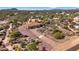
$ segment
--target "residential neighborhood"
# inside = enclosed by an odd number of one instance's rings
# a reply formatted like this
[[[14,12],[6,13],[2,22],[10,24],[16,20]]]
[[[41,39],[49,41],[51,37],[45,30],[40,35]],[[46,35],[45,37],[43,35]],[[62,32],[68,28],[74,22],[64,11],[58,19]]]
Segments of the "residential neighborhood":
[[[0,10],[0,51],[79,51],[79,9],[71,10],[22,10],[12,9],[10,10]]]

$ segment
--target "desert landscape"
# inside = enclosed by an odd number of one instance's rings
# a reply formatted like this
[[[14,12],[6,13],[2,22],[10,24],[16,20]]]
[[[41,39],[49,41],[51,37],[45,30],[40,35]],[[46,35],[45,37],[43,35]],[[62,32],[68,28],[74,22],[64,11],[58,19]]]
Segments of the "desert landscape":
[[[60,9],[62,8],[58,9],[59,8],[55,9],[48,9],[44,8],[43,10],[19,10],[16,8],[12,8],[10,9],[1,9],[0,12],[0,51],[78,51],[79,49],[79,9],[75,8],[76,9]]]

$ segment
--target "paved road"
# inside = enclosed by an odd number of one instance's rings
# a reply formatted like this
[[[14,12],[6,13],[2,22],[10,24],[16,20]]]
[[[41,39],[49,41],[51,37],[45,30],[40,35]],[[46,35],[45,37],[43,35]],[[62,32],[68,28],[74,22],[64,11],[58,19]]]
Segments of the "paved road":
[[[79,37],[78,36],[74,36],[70,38],[71,39],[65,42],[58,45],[56,47],[54,47],[54,50],[56,50],[56,51],[65,51],[65,50],[69,50],[70,49],[70,50],[73,50],[73,48],[72,47],[76,46],[75,48],[77,48],[78,46],[75,45],[78,45],[79,44]],[[71,49],[72,48],[72,49]]]
[[[77,44],[77,45],[67,50],[68,51],[78,51],[79,49],[79,44]]]

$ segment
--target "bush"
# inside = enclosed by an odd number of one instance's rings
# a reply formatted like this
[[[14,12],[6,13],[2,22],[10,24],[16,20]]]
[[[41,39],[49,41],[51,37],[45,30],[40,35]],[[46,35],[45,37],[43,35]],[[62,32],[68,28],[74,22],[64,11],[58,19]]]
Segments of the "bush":
[[[27,45],[27,50],[31,51],[35,51],[38,50],[37,45],[34,41],[33,43]]]
[[[68,25],[64,25],[64,29],[68,29]]]
[[[52,32],[54,33],[59,32],[63,32],[61,31],[56,29]]]
[[[54,35],[55,38],[58,39],[62,39],[66,36],[64,36],[64,33],[63,33],[59,31],[60,32],[55,32]]]
[[[18,45],[15,45],[14,48],[15,51],[22,51],[22,47]]]
[[[14,31],[10,33],[10,37],[12,38],[16,38],[20,36],[21,34],[18,32]]]
[[[5,28],[1,26],[0,25],[0,30],[3,30]]]
[[[15,20],[11,20],[11,24],[12,23],[15,25],[17,25],[17,19],[13,19]]]

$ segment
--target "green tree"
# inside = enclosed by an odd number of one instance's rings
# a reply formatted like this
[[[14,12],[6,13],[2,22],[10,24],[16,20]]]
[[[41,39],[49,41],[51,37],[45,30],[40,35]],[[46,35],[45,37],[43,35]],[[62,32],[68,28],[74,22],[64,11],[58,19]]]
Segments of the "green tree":
[[[30,51],[34,51],[38,50],[37,45],[34,41],[33,43],[27,45],[27,50]]]
[[[65,36],[63,32],[59,31],[57,32],[56,32],[53,34],[56,39],[63,39]]]

